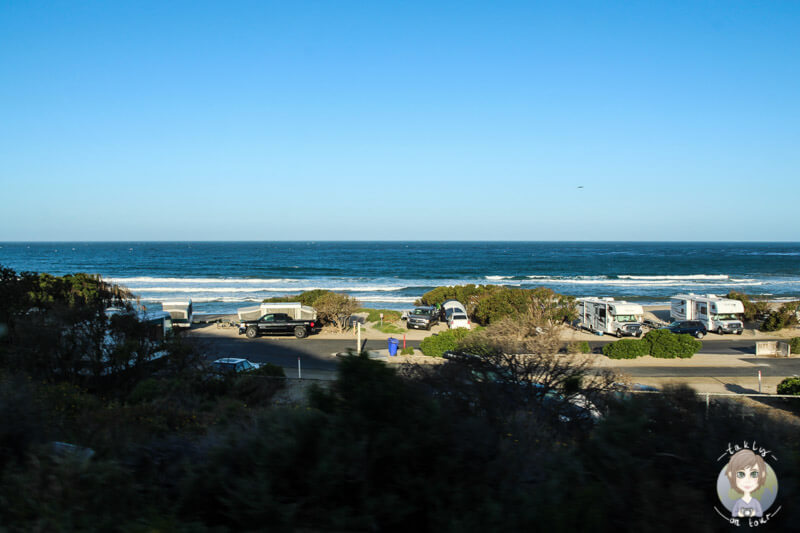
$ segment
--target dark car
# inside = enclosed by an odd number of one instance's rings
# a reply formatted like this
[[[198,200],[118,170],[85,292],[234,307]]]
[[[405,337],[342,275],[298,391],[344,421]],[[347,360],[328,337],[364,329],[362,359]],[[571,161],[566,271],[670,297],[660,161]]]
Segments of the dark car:
[[[704,337],[708,332],[706,326],[701,321],[689,320],[685,320],[681,321],[676,321],[668,325],[665,329],[677,334],[688,334],[700,339]]]
[[[410,329],[414,328],[430,330],[433,325],[439,323],[439,310],[432,307],[417,307],[407,315],[407,328]]]
[[[244,334],[249,338],[254,338],[260,335],[285,334],[293,334],[298,338],[303,338],[320,330],[321,326],[318,321],[310,320],[296,320],[284,313],[271,313],[263,316],[259,319],[255,321],[243,321],[239,326],[239,334]]]

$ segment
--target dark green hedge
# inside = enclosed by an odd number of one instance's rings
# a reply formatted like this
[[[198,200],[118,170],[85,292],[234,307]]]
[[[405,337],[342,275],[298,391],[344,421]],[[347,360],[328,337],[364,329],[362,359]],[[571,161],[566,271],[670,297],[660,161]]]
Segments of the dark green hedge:
[[[622,339],[617,341],[606,344],[602,350],[604,355],[614,359],[631,359],[643,356],[648,355],[650,347],[648,343],[641,339]]]
[[[702,343],[691,336],[687,334],[675,334],[667,330],[657,329],[649,332],[645,335],[643,340],[649,344],[649,354],[654,357],[663,358],[689,358],[702,348]]]
[[[444,352],[450,350],[455,350],[463,339],[471,332],[464,328],[456,328],[458,329],[449,330],[424,338],[419,347],[425,356],[441,357]]]
[[[796,395],[800,395],[800,377],[788,377],[783,380],[778,384],[777,389],[777,394]]]
[[[661,358],[689,358],[702,348],[702,343],[689,335],[685,334],[678,335],[666,330],[658,330],[649,331],[642,339],[624,339],[610,343],[603,347],[603,354],[611,358],[620,359],[630,359],[646,355]]]

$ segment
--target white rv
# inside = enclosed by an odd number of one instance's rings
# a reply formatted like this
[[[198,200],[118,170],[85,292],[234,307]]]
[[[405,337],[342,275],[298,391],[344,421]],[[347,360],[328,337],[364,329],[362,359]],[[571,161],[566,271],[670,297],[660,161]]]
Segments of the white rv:
[[[720,334],[727,333],[743,334],[743,319],[744,308],[743,303],[739,300],[723,298],[712,294],[700,295],[690,293],[688,294],[679,294],[671,298],[670,314],[672,320],[694,320],[701,321],[706,327],[708,331]]]
[[[266,314],[271,313],[283,313],[287,314],[295,320],[316,320],[317,316],[316,310],[313,307],[305,306],[298,302],[289,302],[285,303],[263,303],[258,306],[247,307],[238,309],[237,313],[241,321],[252,320],[257,320]]]
[[[169,313],[172,319],[172,323],[173,327],[178,327],[187,328],[191,327],[193,315],[192,300],[187,301],[178,301],[162,302],[162,307],[163,311]]]
[[[641,337],[642,331],[643,309],[641,305],[620,301],[616,301],[612,298],[583,298],[578,301],[579,326],[594,332],[613,334],[619,337],[628,336]]]

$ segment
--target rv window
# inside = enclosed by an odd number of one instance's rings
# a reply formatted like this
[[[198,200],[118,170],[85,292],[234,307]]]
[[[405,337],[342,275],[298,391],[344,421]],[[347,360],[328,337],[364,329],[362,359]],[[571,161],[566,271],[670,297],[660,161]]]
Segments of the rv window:
[[[637,322],[636,317],[635,315],[617,315],[616,317],[616,321],[621,322]]]
[[[604,318],[605,318],[606,314],[606,309],[603,307],[602,306],[599,310],[598,315],[599,317]]]
[[[699,312],[702,314],[707,314],[707,306],[704,304],[699,307]]]

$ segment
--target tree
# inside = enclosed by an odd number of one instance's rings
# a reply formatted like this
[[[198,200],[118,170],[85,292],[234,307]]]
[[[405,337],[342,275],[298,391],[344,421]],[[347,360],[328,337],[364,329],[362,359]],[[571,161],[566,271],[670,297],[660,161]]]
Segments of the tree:
[[[344,294],[330,292],[322,295],[315,302],[315,307],[318,319],[324,324],[333,324],[341,333],[349,326],[350,318],[356,311],[359,307],[359,302],[354,298]]]

